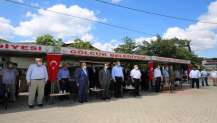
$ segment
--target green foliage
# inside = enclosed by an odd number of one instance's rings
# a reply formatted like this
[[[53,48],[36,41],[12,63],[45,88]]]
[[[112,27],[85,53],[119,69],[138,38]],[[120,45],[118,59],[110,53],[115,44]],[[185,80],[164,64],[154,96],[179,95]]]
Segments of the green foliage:
[[[145,41],[143,41],[143,44],[137,45],[136,44],[131,38],[127,37],[124,38],[124,44],[119,45],[115,50],[115,52],[122,53],[140,54],[143,55],[156,56],[167,57],[181,59],[191,60],[192,64],[195,65],[200,65],[201,63],[201,59],[191,51],[190,45],[190,41],[188,40],[184,40],[176,38],[170,39],[163,39],[159,36],[157,36],[157,40],[149,42]]]
[[[37,36],[36,43],[37,44],[49,46],[61,46],[63,44],[62,39],[55,39],[52,35],[46,34],[38,37]]]
[[[80,39],[75,39],[74,42],[68,45],[67,46],[67,47],[71,47],[81,49],[95,50],[99,50],[97,48],[93,47],[91,43],[88,41],[84,41]]]
[[[98,50],[98,49],[92,46],[90,42],[81,40],[82,39],[75,39],[73,43],[69,44],[64,44],[62,40],[63,39],[56,39],[52,36],[48,34],[44,35],[37,37],[36,42],[36,44],[44,45],[49,46],[56,46],[57,48],[63,46],[76,48],[81,49],[97,50]]]
[[[131,38],[127,37],[125,37],[123,38],[124,44],[119,45],[118,47],[113,50],[117,53],[125,53],[134,54],[135,52],[135,48],[137,47],[135,41],[134,42]]]
[[[145,44],[147,45],[140,45],[138,49],[137,48],[137,53],[140,54],[152,55],[166,57],[176,58],[185,59],[190,59],[194,54],[190,52],[188,46],[188,42],[191,42],[187,40],[181,40],[176,38],[172,39],[162,39],[158,37],[156,41],[150,41],[152,42]]]
[[[1,39],[0,37],[0,43],[10,43],[10,42],[4,39]]]

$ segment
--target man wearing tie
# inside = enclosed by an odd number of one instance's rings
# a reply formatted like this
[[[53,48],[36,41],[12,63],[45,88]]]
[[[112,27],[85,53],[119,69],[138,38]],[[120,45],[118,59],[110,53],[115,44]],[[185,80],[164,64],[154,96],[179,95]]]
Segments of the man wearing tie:
[[[105,63],[104,68],[102,68],[99,72],[99,81],[102,88],[103,89],[104,89],[102,100],[103,98],[103,100],[110,99],[110,95],[109,90],[110,82],[112,78],[109,70],[108,69],[108,64],[106,64]]]
[[[79,101],[80,103],[87,102],[88,102],[88,97],[87,99],[89,84],[89,79],[87,69],[86,63],[81,63],[81,68],[77,69],[75,73],[76,82],[79,89],[78,96],[79,94]]]
[[[112,69],[112,77],[115,83],[115,97],[117,97],[117,98],[122,96],[121,91],[122,87],[121,89],[121,84],[123,83],[124,79],[123,68],[121,66],[120,62],[118,61],[117,60],[116,64]]]

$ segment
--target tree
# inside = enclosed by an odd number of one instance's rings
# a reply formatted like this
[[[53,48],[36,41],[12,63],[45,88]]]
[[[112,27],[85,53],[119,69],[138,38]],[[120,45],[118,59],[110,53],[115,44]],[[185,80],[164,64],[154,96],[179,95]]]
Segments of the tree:
[[[37,37],[36,42],[36,44],[44,45],[51,46],[59,46],[63,45],[62,39],[58,38],[60,39],[55,39],[52,35],[48,34],[47,34]]]
[[[1,39],[0,37],[0,43],[10,43],[10,42],[4,39]]]
[[[200,65],[201,63],[201,59],[191,51],[190,45],[190,41],[188,40],[184,40],[176,38],[170,39],[163,39],[159,36],[157,36],[157,40],[152,40],[151,42],[143,41],[143,43],[138,45],[136,45],[135,40],[134,42],[131,38],[127,37],[124,38],[124,43],[115,48],[114,51],[118,53],[125,53],[136,54],[153,56],[157,56],[174,58],[181,59],[191,60],[192,64],[195,65]]]
[[[198,56],[191,52],[190,45],[189,46],[190,42],[189,40],[184,40],[176,38],[170,39],[163,39],[160,37],[158,37],[157,40],[153,41],[150,42],[145,45],[141,45],[137,46],[139,47],[136,52],[138,53],[136,54],[142,54],[158,56],[174,58],[183,59],[187,59],[192,61],[192,64],[196,65],[197,64],[199,65],[201,61]]]
[[[123,38],[124,44],[119,45],[118,47],[113,50],[117,53],[125,53],[134,54],[135,52],[136,46],[137,48],[135,41],[134,42],[131,38],[127,37],[125,37]]]
[[[175,38],[171,39],[170,40],[175,42],[176,46],[186,48],[189,52],[193,52],[191,50],[190,43],[191,41],[190,40],[186,40]]]
[[[71,47],[81,49],[95,50],[99,50],[93,46],[92,45],[89,41],[84,41],[80,39],[75,39],[73,43],[67,44],[64,46]]]

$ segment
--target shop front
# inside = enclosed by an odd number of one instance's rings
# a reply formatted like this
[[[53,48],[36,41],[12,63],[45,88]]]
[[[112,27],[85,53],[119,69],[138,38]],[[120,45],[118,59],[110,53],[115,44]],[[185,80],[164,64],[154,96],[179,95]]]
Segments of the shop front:
[[[122,65],[126,67],[126,73],[130,70],[133,64],[139,64],[141,69],[145,73],[146,73],[145,79],[147,79],[147,81],[151,81],[153,78],[153,70],[156,64],[166,64],[181,65],[185,65],[183,66],[190,64],[190,60],[185,60],[169,58],[154,56],[141,55],[129,54],[125,54],[109,52],[101,51],[95,51],[82,49],[78,49],[65,47],[60,47],[57,51],[57,47],[39,45],[29,44],[4,43],[0,44],[0,69],[1,69],[5,66],[6,62],[10,61],[17,64],[17,69],[19,70],[20,74],[20,91],[25,93],[28,89],[25,79],[25,74],[27,69],[30,64],[34,63],[34,59],[38,57],[42,57],[47,65],[48,69],[53,65],[57,65],[56,64],[55,62],[49,63],[53,60],[51,58],[48,63],[47,58],[51,55],[57,55],[59,56],[61,60],[60,64],[66,62],[70,64],[70,73],[73,79],[73,73],[75,70],[80,64],[80,62],[85,62],[89,65],[88,66],[92,72],[98,71],[103,65],[105,63],[110,63],[112,67],[114,61],[121,61]],[[92,86],[97,86],[96,81],[95,84],[91,85]],[[59,63],[58,65],[57,69],[58,67],[59,69]]]

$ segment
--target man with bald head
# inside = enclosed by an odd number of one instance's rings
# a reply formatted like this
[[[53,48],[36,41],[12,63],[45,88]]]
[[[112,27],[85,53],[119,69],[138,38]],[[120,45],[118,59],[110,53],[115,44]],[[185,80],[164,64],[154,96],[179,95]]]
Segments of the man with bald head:
[[[29,86],[29,95],[28,102],[29,108],[33,108],[34,107],[34,103],[36,91],[37,91],[38,94],[37,99],[38,106],[42,107],[43,105],[44,90],[45,84],[46,83],[48,79],[48,75],[46,66],[43,65],[42,58],[36,58],[35,61],[36,62],[35,64],[31,64],[28,69],[27,71],[26,78],[27,82]]]

